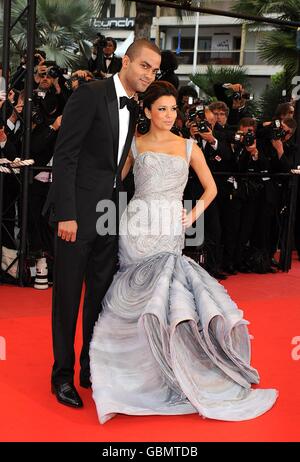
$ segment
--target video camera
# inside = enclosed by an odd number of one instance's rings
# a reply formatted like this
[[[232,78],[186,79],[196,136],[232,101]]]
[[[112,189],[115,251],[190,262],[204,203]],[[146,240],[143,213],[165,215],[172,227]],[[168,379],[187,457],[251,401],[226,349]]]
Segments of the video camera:
[[[205,133],[210,131],[211,127],[210,123],[206,120],[205,113],[205,105],[203,101],[199,100],[194,101],[192,97],[189,97],[189,101],[188,99],[189,104],[189,106],[192,101],[192,104],[188,110],[188,120],[196,125],[199,132],[201,133]]]

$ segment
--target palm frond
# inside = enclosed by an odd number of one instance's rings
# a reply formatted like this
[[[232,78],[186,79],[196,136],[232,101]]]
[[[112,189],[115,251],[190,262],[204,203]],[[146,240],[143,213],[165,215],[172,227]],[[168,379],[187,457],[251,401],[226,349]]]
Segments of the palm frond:
[[[288,72],[294,75],[297,73],[297,62],[296,37],[296,33],[292,32],[274,31],[262,35],[264,35],[261,41],[258,46],[259,54],[267,63],[272,64],[278,64],[283,65]]]
[[[240,83],[245,87],[249,88],[249,81],[246,72],[244,68],[238,66],[228,67],[222,67],[216,68],[211,65],[209,65],[205,74],[199,74],[199,73],[190,76],[191,81],[197,85],[202,91],[211,97],[215,97],[214,90],[214,84],[221,83]]]
[[[87,49],[81,45],[83,40],[92,40],[96,34],[96,30],[90,25],[90,20],[91,16],[90,11],[86,6],[86,0],[78,0],[75,2],[72,0],[38,0],[37,5],[36,34],[36,47],[43,49],[47,54],[47,59],[54,60],[61,66],[65,67],[70,65],[75,66],[81,59],[80,52]],[[11,33],[15,43],[17,44],[17,51],[12,45],[12,52],[25,50],[27,43],[26,37],[27,23],[26,15],[16,24]],[[12,4],[12,16],[13,20],[18,17],[28,2],[24,0],[15,0]],[[77,54],[72,50],[78,50]],[[86,62],[86,55],[84,59]],[[1,45],[1,34],[0,41]]]
[[[263,116],[263,120],[270,120],[273,118],[276,108],[282,97],[282,91],[286,90],[289,95],[291,90],[290,85],[290,79],[288,75],[284,72],[280,72],[272,77],[270,85],[268,85],[262,94],[259,101],[260,112]]]

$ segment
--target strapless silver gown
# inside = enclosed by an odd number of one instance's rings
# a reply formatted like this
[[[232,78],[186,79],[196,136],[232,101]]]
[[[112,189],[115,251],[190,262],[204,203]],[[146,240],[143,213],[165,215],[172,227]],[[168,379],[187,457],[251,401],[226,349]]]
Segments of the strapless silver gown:
[[[103,301],[103,310],[95,326],[90,348],[90,357],[92,388],[100,423],[104,423],[118,413],[133,415],[163,415],[197,413],[203,417],[228,421],[240,421],[254,418],[264,413],[274,405],[278,392],[274,389],[251,389],[251,383],[259,384],[259,376],[256,370],[250,366],[250,341],[247,326],[248,322],[243,319],[243,313],[230,298],[223,286],[192,260],[182,255],[184,235],[181,229],[182,196],[188,177],[188,166],[193,141],[187,140],[186,159],[164,153],[146,152],[138,154],[134,140],[132,147],[134,158],[135,193],[121,219],[119,250],[120,267]],[[166,231],[156,232],[158,223],[163,215]],[[135,218],[138,209],[138,227]]]

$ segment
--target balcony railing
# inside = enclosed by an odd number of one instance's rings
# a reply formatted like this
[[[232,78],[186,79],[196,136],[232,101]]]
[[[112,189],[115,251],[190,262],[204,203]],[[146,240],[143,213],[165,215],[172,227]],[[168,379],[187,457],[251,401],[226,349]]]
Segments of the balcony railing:
[[[240,61],[240,50],[222,51],[202,50],[198,50],[197,59],[197,65],[207,65],[211,64],[222,65],[238,65]],[[257,50],[245,50],[244,55],[244,65],[266,65],[267,63],[261,59]],[[178,64],[191,65],[193,64],[193,50],[184,50],[177,56]]]

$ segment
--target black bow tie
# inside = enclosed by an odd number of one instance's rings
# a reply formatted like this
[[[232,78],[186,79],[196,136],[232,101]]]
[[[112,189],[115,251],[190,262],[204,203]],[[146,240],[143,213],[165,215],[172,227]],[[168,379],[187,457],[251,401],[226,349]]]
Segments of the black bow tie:
[[[124,108],[126,105],[130,112],[135,112],[137,108],[137,104],[134,98],[129,98],[125,96],[121,96],[123,97],[120,97],[120,109]]]
[[[107,60],[111,61],[113,58],[114,57],[105,57],[106,62]]]

